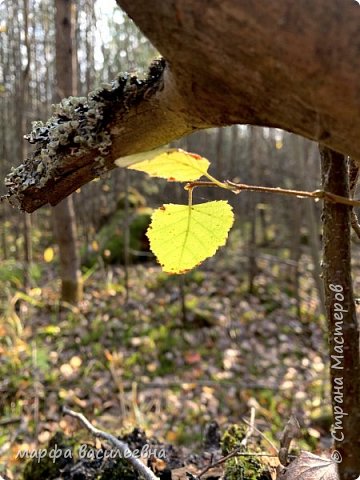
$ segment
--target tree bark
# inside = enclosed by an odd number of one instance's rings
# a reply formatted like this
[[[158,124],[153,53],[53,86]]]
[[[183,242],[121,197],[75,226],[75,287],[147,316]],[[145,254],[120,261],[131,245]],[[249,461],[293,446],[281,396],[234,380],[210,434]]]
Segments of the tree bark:
[[[61,300],[71,303],[76,304],[82,299],[82,280],[79,266],[80,264],[77,249],[77,236],[75,215],[72,196],[70,196],[54,207],[53,214],[56,236],[59,249],[60,266],[61,288]],[[74,50],[74,26],[73,22],[74,6],[72,0],[56,0],[56,15],[55,19],[56,31],[56,68],[57,86],[56,97],[60,98],[65,95],[73,94],[76,68],[76,56]]]
[[[356,316],[351,274],[350,212],[350,207],[326,201],[323,207],[323,273],[326,310],[328,322],[330,357],[330,370],[334,423],[333,436],[336,448],[342,456],[342,461],[339,465],[340,480],[352,480],[358,478],[360,471],[360,439],[359,435],[360,427],[360,385],[359,378],[360,370],[359,329]],[[323,188],[327,191],[343,196],[349,196],[349,187],[347,161],[345,157],[327,148],[322,148],[321,152]]]
[[[360,93],[358,78],[360,70],[360,43],[358,35],[360,20],[360,7],[355,1],[329,0],[278,0],[272,3],[261,0],[233,0],[211,1],[178,0],[174,2],[133,0],[117,0],[119,5],[130,15],[167,61],[145,84],[129,81],[122,95],[105,94],[108,100],[88,101],[90,109],[98,108],[102,117],[94,127],[110,135],[111,143],[105,155],[99,155],[98,147],[91,142],[78,150],[71,134],[66,143],[56,147],[51,169],[46,175],[37,173],[42,149],[49,145],[49,135],[45,133],[33,155],[27,161],[24,169],[9,175],[7,182],[12,200],[28,212],[35,210],[45,203],[56,204],[63,198],[104,171],[113,169],[116,158],[151,149],[199,129],[241,123],[281,128],[308,137],[360,161],[360,119],[359,115]],[[54,125],[53,121],[48,124],[51,131]]]

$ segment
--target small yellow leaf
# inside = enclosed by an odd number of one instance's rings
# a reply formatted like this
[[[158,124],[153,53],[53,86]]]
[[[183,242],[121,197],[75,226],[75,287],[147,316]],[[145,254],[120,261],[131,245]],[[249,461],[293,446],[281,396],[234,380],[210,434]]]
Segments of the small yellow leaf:
[[[144,172],[153,177],[165,178],[169,181],[177,181],[181,182],[194,181],[207,174],[210,163],[208,160],[196,154],[187,152],[181,149],[160,149],[142,154],[145,159],[140,161],[138,156],[134,162],[127,166],[130,169]],[[123,159],[118,159],[115,163],[119,166],[124,164]]]
[[[99,246],[98,242],[95,240],[93,240],[91,244],[91,247],[94,252],[98,252],[100,247]]]
[[[66,378],[68,378],[73,374],[74,370],[72,366],[68,363],[65,363],[60,366],[60,371],[62,375]]]
[[[70,366],[74,369],[76,369],[80,367],[82,363],[82,361],[80,357],[76,355],[71,358],[69,362]]]
[[[166,434],[166,440],[171,443],[175,442],[178,438],[178,433],[174,431],[168,431]]]
[[[45,262],[50,263],[54,258],[54,251],[52,247],[49,247],[45,249],[43,256]]]
[[[283,143],[282,139],[277,139],[275,143],[275,146],[277,150],[281,150],[283,147]]]
[[[214,255],[219,247],[225,244],[229,231],[233,224],[234,218],[231,206],[225,201],[214,201],[190,206],[168,204],[156,210],[152,216],[152,221],[147,233],[151,249],[166,272],[180,274],[192,269],[206,259]]]

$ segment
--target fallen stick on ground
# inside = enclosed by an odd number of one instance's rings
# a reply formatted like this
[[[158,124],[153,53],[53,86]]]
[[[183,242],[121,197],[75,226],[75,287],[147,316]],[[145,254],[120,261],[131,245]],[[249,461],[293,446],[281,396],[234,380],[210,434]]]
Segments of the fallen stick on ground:
[[[78,419],[82,423],[84,427],[92,433],[95,437],[104,439],[111,443],[115,447],[119,450],[123,458],[127,459],[138,472],[143,475],[146,480],[159,480],[151,470],[147,466],[143,464],[139,458],[135,457],[129,447],[126,443],[121,441],[111,434],[104,431],[100,430],[93,426],[87,418],[82,414],[71,410],[66,407],[63,407],[63,413]]]

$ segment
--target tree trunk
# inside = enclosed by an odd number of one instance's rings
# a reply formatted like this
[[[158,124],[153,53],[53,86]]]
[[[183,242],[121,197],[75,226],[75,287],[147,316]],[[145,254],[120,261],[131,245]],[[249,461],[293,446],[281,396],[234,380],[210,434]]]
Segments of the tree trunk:
[[[321,247],[319,221],[315,203],[313,202],[305,202],[306,213],[305,218],[309,234],[309,242],[310,250],[313,266],[312,273],[320,303],[320,310],[325,316],[325,301],[324,286],[321,273]],[[303,174],[303,185],[305,189],[312,189],[312,183],[310,186],[310,179],[306,174],[309,170],[311,166],[310,163],[317,161],[318,157],[318,149],[315,144],[311,144],[308,149],[303,148],[301,153],[302,157],[301,162]]]
[[[359,330],[356,315],[351,276],[350,211],[350,207],[324,200],[322,222],[323,220],[323,273],[327,319],[328,319],[330,358],[331,362],[330,369],[334,423],[332,435],[335,442],[335,447],[342,456],[342,461],[339,465],[340,480],[352,480],[358,478],[360,471],[360,373]],[[349,197],[349,184],[347,160],[344,156],[327,148],[321,148],[321,153],[323,189],[345,197]]]
[[[257,208],[258,196],[256,193],[252,193],[249,197],[249,208],[248,212],[249,216],[248,256],[248,291],[251,295],[255,293],[255,286],[254,284],[258,269],[256,260],[257,252]],[[250,168],[250,183],[254,185],[258,184],[259,146],[259,130],[253,127],[249,127],[249,155],[251,163]]]
[[[82,285],[77,248],[77,241],[76,222],[72,197],[67,197],[53,209],[53,214],[55,227],[55,231],[59,248],[61,285],[61,300],[75,304],[82,300]],[[57,99],[73,94],[76,77],[76,56],[74,48],[74,27],[73,18],[75,6],[71,0],[56,0],[56,15],[55,19],[56,31],[56,70],[57,86],[56,95]]]
[[[76,226],[74,209],[72,199],[67,198],[54,208],[54,220],[56,237],[59,248],[61,287],[61,299],[72,304],[77,304],[82,298],[82,285],[81,274],[79,268],[79,261],[77,252],[76,237]]]
[[[23,222],[24,244],[24,285],[26,291],[31,287],[31,276],[32,254],[32,226],[31,215],[24,213]]]

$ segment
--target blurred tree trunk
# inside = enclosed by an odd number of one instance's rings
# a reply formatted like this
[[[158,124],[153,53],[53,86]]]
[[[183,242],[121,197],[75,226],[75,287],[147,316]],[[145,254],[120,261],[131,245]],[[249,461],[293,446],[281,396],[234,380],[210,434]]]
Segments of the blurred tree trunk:
[[[321,251],[320,232],[318,216],[316,209],[316,204],[313,202],[305,202],[306,212],[306,219],[309,232],[309,239],[311,258],[312,256],[313,268],[312,273],[318,294],[320,303],[321,312],[325,315],[325,301],[324,286],[321,277]],[[310,190],[314,187],[310,182],[311,177],[308,173],[318,157],[318,151],[315,144],[310,144],[307,141],[309,148],[305,149],[305,142],[303,139],[303,149],[301,157],[303,166],[302,170],[304,174],[304,188]]]
[[[26,65],[22,73],[23,106],[22,123],[22,137],[26,130],[27,126],[27,113],[29,102],[29,77],[31,57],[31,53],[29,35],[29,25],[28,21],[29,13],[29,9],[28,0],[23,0],[24,18],[24,32],[27,61]],[[31,276],[30,272],[32,261],[32,218],[31,214],[24,213],[24,228],[24,273],[25,271],[24,279],[25,289],[29,289],[31,286]],[[21,137],[22,151],[24,161],[27,154],[27,143],[25,147],[24,139]]]
[[[82,285],[77,248],[77,236],[75,215],[72,196],[66,198],[53,209],[55,231],[59,248],[60,260],[61,292],[61,300],[75,304],[82,300]],[[74,37],[75,33],[74,22],[75,4],[70,0],[55,0],[56,11],[55,15],[56,37],[56,101],[59,101],[63,97],[75,94],[76,76],[76,54]]]
[[[27,108],[29,101],[29,78],[31,55],[29,37],[29,23],[28,25],[29,9],[28,0],[24,0],[17,6],[23,13],[24,21],[23,26],[19,25],[17,30],[19,36],[18,40],[20,45],[25,47],[25,55],[18,54],[18,69],[20,72],[18,88],[16,98],[16,111],[18,146],[17,156],[24,161],[27,154],[27,148],[25,145],[24,136],[27,126]],[[30,287],[30,270],[32,259],[31,217],[28,213],[22,213],[22,219],[24,246],[23,268],[24,276],[24,287],[26,291]],[[24,36],[23,42],[20,34],[22,27]],[[23,61],[25,64],[22,68]]]
[[[230,178],[234,176],[234,172],[236,171],[236,176],[238,173],[237,150],[238,142],[238,137],[239,129],[238,125],[233,125],[231,128],[231,135],[230,152],[230,156],[228,164],[228,176],[230,176]]]
[[[217,129],[216,138],[216,160],[215,169],[216,173],[215,175],[218,179],[222,180],[224,177],[224,164],[226,163],[224,160],[223,155],[225,136],[225,129],[223,128],[219,128]]]
[[[250,193],[249,202],[250,228],[248,243],[248,292],[253,295],[254,291],[254,283],[257,272],[257,264],[256,260],[257,250],[257,238],[256,223],[257,217],[256,213],[257,207],[257,193]],[[249,147],[250,150],[249,155],[251,164],[250,165],[251,184],[257,185],[258,175],[258,158],[259,154],[258,143],[258,132],[256,128],[250,125],[249,130],[250,140]]]
[[[296,301],[297,315],[300,320],[301,318],[301,306],[300,283],[301,272],[300,271],[300,262],[302,253],[301,246],[301,230],[303,222],[305,203],[300,201],[296,200],[291,202],[291,215],[289,219],[291,234],[291,256],[295,263],[295,268],[293,281],[294,283],[294,296]],[[300,158],[302,154],[302,138],[292,135],[290,139],[290,143],[294,152],[298,162],[300,162]],[[294,176],[292,188],[297,189],[302,189],[302,179],[297,175]]]

